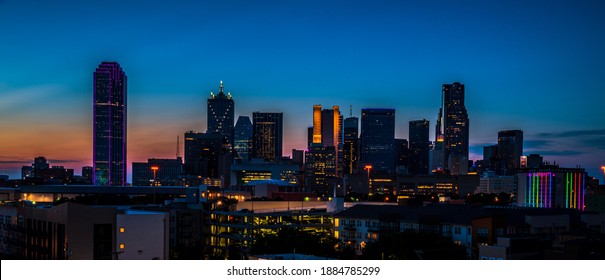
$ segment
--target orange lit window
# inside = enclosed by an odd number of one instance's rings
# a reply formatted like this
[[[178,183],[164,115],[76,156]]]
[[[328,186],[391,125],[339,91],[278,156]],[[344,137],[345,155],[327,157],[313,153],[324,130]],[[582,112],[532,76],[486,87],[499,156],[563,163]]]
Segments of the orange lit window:
[[[120,243],[119,246],[120,249],[124,249],[125,248],[125,244],[124,243]]]
[[[120,227],[119,230],[120,233],[124,233],[125,232],[125,228],[124,227]]]

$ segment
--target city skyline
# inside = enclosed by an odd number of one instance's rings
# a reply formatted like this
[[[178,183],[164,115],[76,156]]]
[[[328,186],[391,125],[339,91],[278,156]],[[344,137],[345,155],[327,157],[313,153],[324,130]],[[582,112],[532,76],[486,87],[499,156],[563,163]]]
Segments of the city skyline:
[[[173,158],[175,148],[174,137],[189,130],[206,131],[205,102],[209,92],[215,91],[217,82],[223,79],[237,102],[235,116],[251,116],[254,111],[284,113],[284,154],[306,147],[306,128],[312,125],[311,109],[313,104],[353,106],[356,118],[363,108],[396,108],[395,132],[397,138],[409,139],[407,122],[424,118],[435,124],[439,105],[441,84],[458,81],[466,85],[466,105],[470,121],[470,159],[480,159],[483,146],[496,144],[498,131],[516,129],[524,130],[524,154],[538,153],[567,167],[583,165],[592,177],[603,178],[600,168],[605,150],[605,119],[602,112],[605,97],[598,94],[604,71],[605,55],[600,49],[605,33],[605,25],[598,14],[604,3],[501,3],[464,2],[458,5],[437,2],[437,7],[389,2],[336,4],[263,2],[257,6],[244,2],[184,4],[188,9],[174,6],[166,11],[160,3],[150,3],[155,9],[134,12],[139,7],[126,5],[122,11],[110,11],[98,3],[61,2],[57,3],[36,3],[33,9],[22,2],[0,1],[0,26],[17,26],[10,29],[0,29],[0,34],[15,41],[0,46],[0,138],[0,174],[17,175],[20,166],[30,164],[35,156],[46,156],[51,164],[60,164],[70,168],[92,165],[92,118],[90,73],[99,61],[118,61],[129,76],[128,144],[129,164],[151,158]],[[93,21],[106,14],[126,29],[115,32],[124,42],[102,42],[96,45],[96,33],[106,27]],[[458,13],[460,18],[440,18]],[[163,15],[157,24],[148,21]],[[186,14],[167,26],[180,13]],[[166,39],[160,39],[151,32],[158,32]],[[221,18],[231,19],[226,23],[218,23]],[[422,19],[414,13],[432,16]],[[126,19],[129,12],[135,19]],[[48,42],[41,48],[39,41]]]

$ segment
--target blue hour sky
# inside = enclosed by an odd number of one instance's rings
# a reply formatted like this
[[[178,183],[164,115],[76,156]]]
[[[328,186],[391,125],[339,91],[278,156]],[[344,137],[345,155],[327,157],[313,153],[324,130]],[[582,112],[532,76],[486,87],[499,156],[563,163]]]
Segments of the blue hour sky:
[[[604,178],[599,166],[605,165],[605,98],[603,83],[605,79],[605,1],[235,1],[71,1],[0,0],[0,173],[18,177],[20,165],[29,165],[35,156],[47,156],[52,164],[75,168],[78,175],[81,165],[92,165],[92,73],[100,61],[118,61],[128,76],[128,161],[143,161],[149,158],[175,157],[177,136],[188,130],[205,131],[206,99],[222,79],[235,100],[236,117],[258,111],[284,111],[286,155],[292,148],[303,149],[306,145],[306,127],[312,124],[312,104],[339,105],[345,116],[349,116],[349,104],[357,117],[363,107],[396,108],[396,135],[407,139],[409,120],[427,118],[434,127],[441,96],[441,84],[458,81],[466,85],[466,104],[470,117],[471,158],[480,159],[483,145],[496,143],[498,130],[521,129],[525,132],[525,153],[539,153],[565,167],[585,166],[590,175]]]

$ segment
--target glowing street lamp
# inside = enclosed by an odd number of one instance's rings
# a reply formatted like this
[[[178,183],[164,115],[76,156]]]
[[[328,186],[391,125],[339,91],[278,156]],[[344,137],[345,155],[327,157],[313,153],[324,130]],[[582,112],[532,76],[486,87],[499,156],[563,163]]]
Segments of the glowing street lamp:
[[[154,186],[158,185],[156,183],[156,178],[157,172],[159,169],[159,167],[157,166],[152,166],[151,169],[153,171],[154,177],[153,182],[153,186]]]
[[[157,170],[159,170],[159,167],[157,166],[152,166],[151,169],[153,172],[154,173],[153,186],[157,186],[156,181]],[[156,200],[156,188],[153,188],[153,204],[155,204]]]

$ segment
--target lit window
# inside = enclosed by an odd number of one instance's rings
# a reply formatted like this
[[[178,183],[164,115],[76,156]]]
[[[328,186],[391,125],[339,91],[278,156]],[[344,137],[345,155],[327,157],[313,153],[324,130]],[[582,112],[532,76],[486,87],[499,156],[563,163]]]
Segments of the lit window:
[[[124,243],[120,243],[119,246],[120,249],[124,249],[125,248],[125,244]]]
[[[120,233],[124,233],[125,232],[125,228],[124,227],[120,227],[119,230]]]

